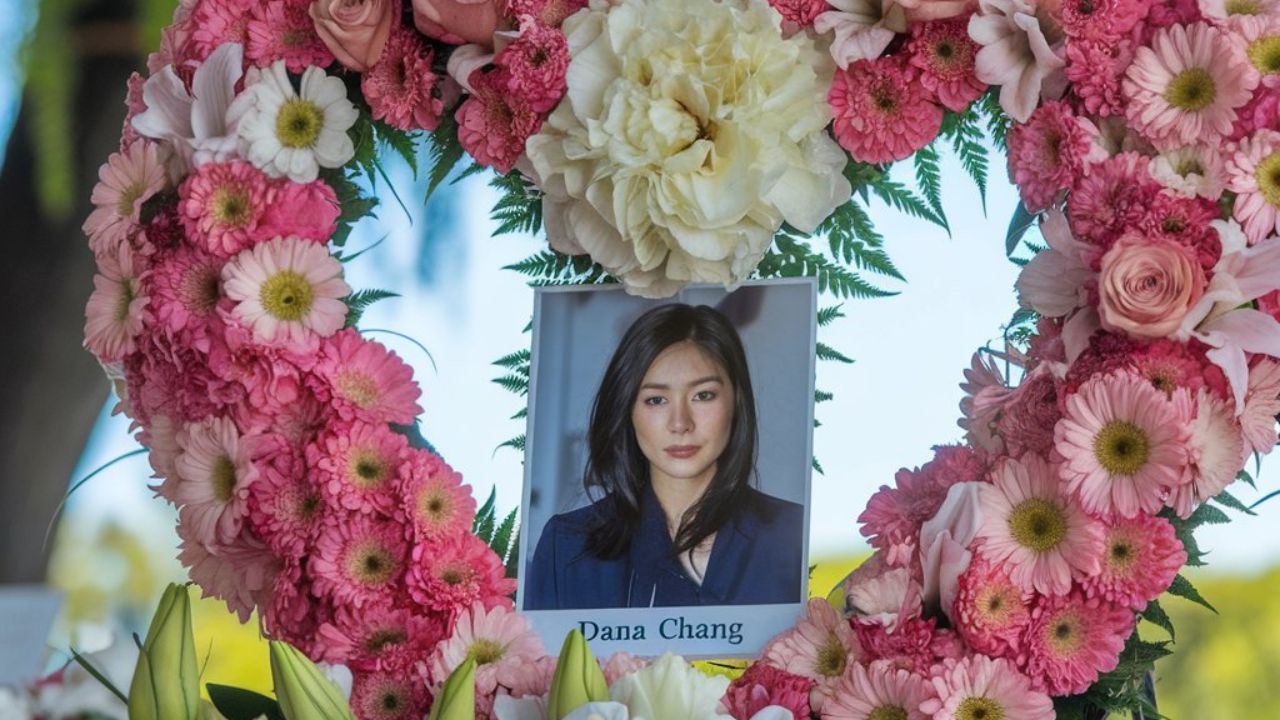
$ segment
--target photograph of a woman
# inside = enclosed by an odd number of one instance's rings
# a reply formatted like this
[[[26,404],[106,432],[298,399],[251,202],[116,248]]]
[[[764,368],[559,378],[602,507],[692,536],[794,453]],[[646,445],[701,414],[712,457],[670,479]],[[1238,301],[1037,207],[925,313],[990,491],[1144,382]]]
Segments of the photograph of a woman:
[[[757,490],[757,454],[760,443],[756,399],[743,342],[731,321],[713,307],[677,303],[652,307],[629,326],[612,354],[596,392],[585,435],[586,461],[583,483],[590,505],[552,516],[540,531],[523,585],[525,610],[775,604],[801,601],[805,516],[803,506]]]

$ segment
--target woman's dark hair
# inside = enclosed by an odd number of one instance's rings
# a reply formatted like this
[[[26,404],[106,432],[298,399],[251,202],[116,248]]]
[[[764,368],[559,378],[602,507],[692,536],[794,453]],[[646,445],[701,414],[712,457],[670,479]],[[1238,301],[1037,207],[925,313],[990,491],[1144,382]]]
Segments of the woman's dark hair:
[[[646,372],[661,352],[678,343],[689,340],[726,371],[735,399],[729,439],[717,463],[715,475],[701,498],[686,511],[674,543],[675,555],[691,551],[722,526],[746,499],[756,462],[757,424],[754,396],[744,349],[737,331],[724,315],[710,307],[668,303],[644,313],[628,328],[610,360],[594,402],[588,432],[588,458],[584,479],[586,491],[603,490],[606,495],[593,506],[597,509],[587,536],[587,550],[603,560],[626,554],[640,524],[640,504],[650,480],[649,464],[637,441],[630,416]]]

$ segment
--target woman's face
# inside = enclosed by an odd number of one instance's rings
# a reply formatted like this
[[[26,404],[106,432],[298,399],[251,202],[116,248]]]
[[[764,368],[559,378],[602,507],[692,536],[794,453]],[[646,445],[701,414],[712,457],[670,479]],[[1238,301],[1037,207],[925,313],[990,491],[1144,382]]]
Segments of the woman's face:
[[[714,475],[717,460],[727,445],[733,421],[734,389],[726,372],[691,341],[683,341],[667,348],[657,356],[645,374],[632,411],[632,421],[639,446],[651,465],[651,472],[664,474],[671,478],[708,480]]]

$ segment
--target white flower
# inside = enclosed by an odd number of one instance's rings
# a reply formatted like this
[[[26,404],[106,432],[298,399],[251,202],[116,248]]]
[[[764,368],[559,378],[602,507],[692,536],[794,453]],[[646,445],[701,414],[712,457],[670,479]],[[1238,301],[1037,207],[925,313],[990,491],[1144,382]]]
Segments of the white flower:
[[[263,71],[256,82],[237,98],[232,112],[243,113],[238,125],[239,134],[247,144],[246,155],[250,162],[272,177],[286,176],[295,182],[307,183],[315,180],[320,167],[332,168],[341,167],[354,156],[354,146],[347,132],[359,116],[355,108],[346,96],[346,87],[340,78],[328,76],[322,69],[312,66],[303,72],[299,91],[295,91],[282,60],[278,60]]]
[[[834,9],[819,14],[814,20],[814,29],[819,33],[835,32],[830,50],[832,57],[843,70],[857,60],[878,58],[897,34],[907,32],[907,17],[903,4],[894,0],[828,0],[828,4]]]
[[[1057,4],[1035,0],[979,0],[978,11],[970,18],[969,31],[971,38],[983,47],[975,58],[975,74],[981,82],[1001,86],[1000,103],[1003,109],[1018,122],[1026,122],[1037,105],[1042,94],[1053,99],[1065,89],[1064,60],[1057,52],[1064,34],[1049,13]]]
[[[729,680],[722,676],[711,677],[692,667],[683,658],[667,653],[652,664],[617,680],[610,689],[610,698],[627,706],[633,720],[707,720],[726,717],[719,711],[719,703],[729,684]]]
[[[1222,194],[1226,181],[1225,165],[1218,148],[1211,145],[1198,145],[1181,147],[1165,151],[1152,159],[1148,166],[1150,176],[1166,188],[1185,197],[1200,197],[1216,201]]]
[[[826,132],[831,117],[826,94],[834,67],[804,32],[783,39],[780,16],[762,0],[619,0],[616,4],[595,0],[564,23],[571,54],[567,96],[526,146],[530,172],[545,192],[544,213],[551,246],[570,254],[588,253],[635,294],[667,297],[688,282],[718,282],[731,287],[746,278],[759,262],[782,221],[809,232],[850,196],[851,188],[841,173],[848,159]]]
[[[274,239],[242,251],[223,268],[222,276],[226,295],[236,303],[232,316],[253,329],[256,340],[269,343],[302,343],[316,336],[325,337],[339,330],[345,322],[347,307],[342,299],[352,291],[342,278],[342,265],[319,243],[294,237]]]

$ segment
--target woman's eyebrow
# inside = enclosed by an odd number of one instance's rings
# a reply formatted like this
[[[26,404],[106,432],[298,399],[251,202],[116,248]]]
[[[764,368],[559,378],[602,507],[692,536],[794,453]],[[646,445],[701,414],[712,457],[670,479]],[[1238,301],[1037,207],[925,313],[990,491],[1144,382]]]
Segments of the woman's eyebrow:
[[[710,382],[714,382],[723,384],[723,380],[718,374],[697,379],[688,384],[694,386]],[[671,389],[669,385],[661,383],[646,383],[641,386],[641,389],[645,389],[666,390]]]

